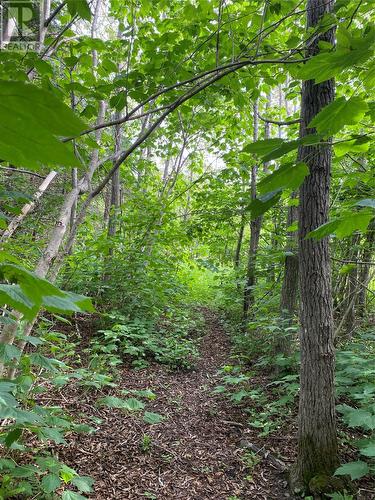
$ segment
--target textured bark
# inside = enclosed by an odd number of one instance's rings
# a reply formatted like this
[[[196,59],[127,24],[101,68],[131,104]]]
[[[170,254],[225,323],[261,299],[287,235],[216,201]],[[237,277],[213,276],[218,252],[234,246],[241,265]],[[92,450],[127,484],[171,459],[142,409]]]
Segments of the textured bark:
[[[286,253],[284,269],[284,277],[282,287],[280,305],[281,316],[287,319],[292,319],[295,313],[297,305],[298,279],[298,270],[297,239],[297,231],[288,233],[286,248]],[[298,220],[298,207],[294,206],[288,207],[287,222],[288,227]]]
[[[33,201],[24,205],[22,209],[20,214],[15,217],[1,236],[0,241],[3,242],[10,238],[16,230],[28,213],[33,210],[36,204],[41,197],[47,189],[57,174],[55,171],[51,171],[43,181],[36,192],[33,197]]]
[[[359,275],[359,279],[361,286],[358,296],[357,310],[359,315],[363,316],[366,310],[367,286],[370,280],[370,266],[369,262],[371,262],[375,247],[375,219],[369,225],[363,250],[361,258],[364,263],[361,268]]]
[[[283,318],[285,327],[291,326],[297,307],[298,285],[298,279],[299,263],[297,249],[298,244],[297,237],[297,231],[289,233],[287,237],[286,252],[284,267],[284,273],[280,301],[280,316]],[[284,334],[276,340],[275,348],[275,352],[287,355],[291,353],[291,338]],[[294,206],[288,207],[287,222],[287,228],[298,220],[298,207]]]
[[[110,205],[108,227],[108,236],[110,237],[115,235],[116,233],[117,220],[118,210],[120,206],[120,169],[117,169],[114,173],[112,178],[111,185],[111,192]],[[121,125],[116,125],[114,132],[115,154],[116,155],[119,153],[121,145]],[[116,113],[113,119],[117,120],[121,118],[121,113]]]
[[[358,278],[358,267],[356,266],[349,271],[348,276],[346,295],[345,300],[346,300],[345,309],[347,310],[346,314],[345,323],[345,334],[350,338],[353,332],[355,324],[356,314],[356,308],[357,296],[359,291]],[[353,260],[357,260],[358,254],[358,245],[360,241],[360,237],[358,233],[352,236],[351,241],[349,252],[349,259]]]
[[[244,230],[245,229],[244,216],[242,216],[239,230],[238,235],[235,253],[234,260],[234,268],[237,269],[239,268],[240,262],[242,244],[243,240]]]
[[[299,240],[300,275],[299,280],[301,304],[300,312],[301,328],[301,359],[298,443],[298,453],[297,460],[291,474],[292,485],[297,486],[308,487],[310,480],[319,474],[332,475],[338,463],[334,387],[334,368],[335,362],[331,274],[328,237],[318,241],[306,238],[306,234],[328,221],[331,160],[331,145],[302,147],[301,158],[308,165],[310,173],[305,179],[300,189]],[[302,123],[301,136],[316,132],[306,127],[315,115],[324,107],[334,100],[334,81],[330,80],[319,84],[309,81],[303,82],[302,91],[301,116]],[[332,11],[333,3],[326,0],[307,0],[307,28],[316,26],[324,14]],[[316,38],[307,50],[307,56],[315,55],[319,50],[318,45],[319,39],[334,43],[334,29]]]
[[[262,217],[258,217],[250,221],[250,237],[246,278],[244,290],[243,305],[243,319],[246,320],[250,309],[254,301],[254,297],[253,288],[255,284],[256,276],[255,274],[256,270],[256,259],[262,221]],[[256,198],[256,182],[258,169],[258,165],[253,165],[251,173],[251,198],[252,200]],[[254,126],[253,137],[254,143],[258,138],[258,102],[255,102],[253,107],[254,121]]]

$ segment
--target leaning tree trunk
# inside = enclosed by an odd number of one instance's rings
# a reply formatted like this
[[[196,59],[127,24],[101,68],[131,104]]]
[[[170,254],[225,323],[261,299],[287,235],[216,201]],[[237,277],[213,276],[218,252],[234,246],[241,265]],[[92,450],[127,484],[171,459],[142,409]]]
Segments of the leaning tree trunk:
[[[310,173],[305,179],[300,189],[299,242],[300,275],[299,279],[301,306],[300,310],[301,332],[301,359],[298,443],[298,456],[291,474],[292,485],[308,488],[313,478],[320,475],[329,476],[333,473],[338,463],[334,387],[334,370],[335,362],[333,313],[331,283],[331,274],[328,237],[318,241],[306,238],[307,234],[328,221],[331,162],[332,154],[330,145],[306,146],[301,152],[301,159],[308,165]],[[301,136],[316,132],[306,127],[318,112],[334,100],[334,81],[330,80],[317,84],[310,80],[303,83],[301,109]],[[320,0],[307,0],[307,28],[316,27],[324,14],[332,11],[334,1]],[[318,42],[322,40],[334,44],[334,30],[333,29],[316,38],[307,50],[307,56],[312,56],[319,52]]]

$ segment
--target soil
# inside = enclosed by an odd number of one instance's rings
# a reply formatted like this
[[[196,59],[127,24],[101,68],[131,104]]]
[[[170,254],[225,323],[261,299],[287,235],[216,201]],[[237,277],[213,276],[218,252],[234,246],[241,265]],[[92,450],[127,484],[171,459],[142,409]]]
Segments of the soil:
[[[222,396],[211,392],[220,383],[218,371],[222,366],[231,362],[229,340],[217,316],[209,310],[204,310],[206,333],[201,342],[200,350],[201,355],[193,371],[171,371],[167,368],[156,364],[141,370],[126,368],[122,370],[118,388],[95,396],[112,395],[121,396],[121,389],[151,389],[157,396],[156,400],[147,402],[145,410],[163,415],[166,419],[159,423],[151,425],[144,422],[140,416],[117,409],[95,406],[92,390],[88,393],[69,385],[59,392],[60,404],[72,414],[83,414],[101,419],[96,432],[91,434],[71,434],[67,439],[67,445],[56,447],[55,452],[60,459],[83,475],[91,476],[95,480],[93,493],[86,496],[93,499],[141,499],[170,500],[174,499],[195,500],[266,500],[291,498],[285,474],[272,458],[279,457],[288,466],[293,458],[293,437],[289,438],[285,429],[280,430],[280,436],[273,434],[272,438],[260,440],[257,430],[248,427],[246,414]],[[249,444],[260,452],[250,452],[250,458],[256,458],[254,467],[246,458]]]

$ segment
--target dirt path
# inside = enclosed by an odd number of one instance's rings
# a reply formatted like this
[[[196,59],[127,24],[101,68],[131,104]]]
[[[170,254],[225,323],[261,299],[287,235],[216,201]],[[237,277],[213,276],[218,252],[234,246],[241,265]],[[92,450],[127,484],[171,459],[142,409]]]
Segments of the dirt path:
[[[206,327],[207,332],[201,343],[201,357],[194,372],[172,372],[156,364],[140,371],[124,369],[120,389],[150,389],[157,394],[157,399],[147,404],[146,410],[163,414],[167,418],[159,424],[149,425],[136,416],[130,416],[121,410],[95,407],[92,403],[92,393],[66,393],[67,407],[75,413],[80,411],[102,419],[98,431],[90,435],[84,434],[74,437],[59,453],[59,457],[83,475],[89,475],[95,479],[94,493],[89,498],[100,499],[145,499],[167,500],[171,499],[198,500],[282,499],[288,497],[285,478],[264,459],[251,470],[246,466],[243,457],[244,451],[240,445],[246,422],[245,415],[219,396],[211,394],[218,382],[217,370],[228,361],[230,349],[227,337],[217,317],[211,311],[205,311]],[[254,442],[261,445],[254,433]]]

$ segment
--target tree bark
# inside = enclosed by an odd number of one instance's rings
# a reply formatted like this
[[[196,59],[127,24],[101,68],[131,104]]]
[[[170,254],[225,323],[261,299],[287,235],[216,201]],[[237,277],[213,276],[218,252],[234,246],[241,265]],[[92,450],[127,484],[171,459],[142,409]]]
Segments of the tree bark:
[[[367,286],[370,280],[370,266],[369,262],[371,262],[375,244],[375,219],[369,225],[363,250],[362,257],[362,262],[364,262],[359,274],[359,280],[362,285],[359,292],[357,306],[358,315],[363,316],[366,310]]]
[[[116,233],[118,210],[120,206],[120,169],[117,169],[114,173],[112,178],[111,185],[111,192],[110,205],[108,227],[108,236],[111,237],[115,235]],[[119,152],[121,147],[121,126],[116,124],[114,132],[115,154],[116,156]],[[114,119],[121,119],[121,113],[116,113]]]
[[[338,463],[334,387],[334,372],[335,362],[333,312],[331,282],[331,269],[329,255],[329,242],[328,237],[318,241],[305,238],[308,233],[328,221],[331,162],[331,145],[302,147],[301,158],[308,166],[310,173],[305,179],[300,189],[299,242],[300,274],[299,278],[301,305],[300,312],[301,332],[300,336],[301,350],[300,393],[298,425],[298,456],[291,474],[292,485],[308,489],[311,479],[319,475],[330,476],[334,471]],[[308,124],[319,111],[334,100],[334,80],[329,80],[318,84],[313,81],[304,81],[302,87],[301,120],[301,136],[314,133],[314,129],[308,129]],[[316,26],[324,14],[332,11],[334,1],[320,0],[307,0],[307,29]],[[313,56],[319,52],[318,43],[321,39],[334,45],[334,30],[333,29],[317,37],[307,50],[307,56]]]
[[[36,192],[33,197],[33,201],[24,205],[22,209],[20,214],[15,217],[1,236],[0,241],[3,242],[10,238],[16,230],[28,213],[33,210],[37,202],[41,197],[47,189],[57,174],[55,171],[51,171],[43,181]]]
[[[253,304],[254,300],[254,292],[253,288],[255,284],[256,260],[257,252],[259,241],[262,217],[257,217],[256,219],[252,219],[250,223],[250,238],[248,254],[248,259],[246,277],[243,300],[243,318],[244,322],[248,318],[249,310]],[[253,201],[256,197],[256,184],[258,168],[258,165],[253,165],[251,172],[251,198]],[[253,138],[254,142],[258,140],[258,102],[256,101],[253,106],[254,122]]]

